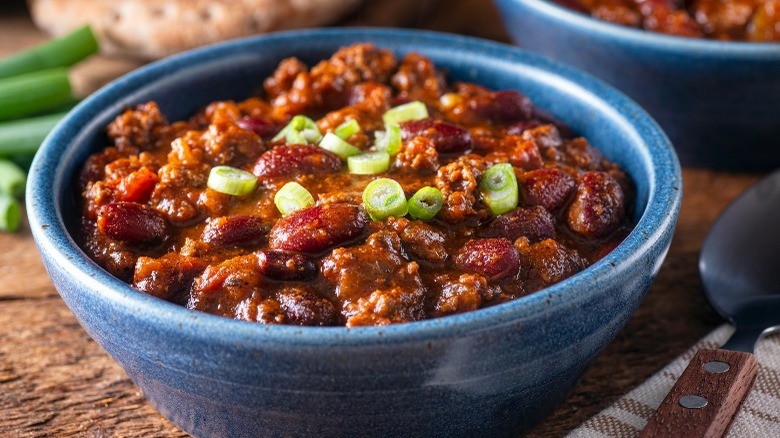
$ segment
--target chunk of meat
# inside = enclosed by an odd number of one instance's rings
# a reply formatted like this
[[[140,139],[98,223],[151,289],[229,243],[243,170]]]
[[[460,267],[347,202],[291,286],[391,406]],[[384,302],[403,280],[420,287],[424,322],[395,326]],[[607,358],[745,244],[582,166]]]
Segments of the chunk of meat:
[[[155,102],[148,102],[127,110],[112,121],[107,128],[108,137],[119,151],[132,153],[138,149],[149,149],[164,146],[168,128],[168,122]]]
[[[495,285],[491,285],[482,275],[468,273],[459,275],[440,275],[434,279],[435,300],[432,306],[434,315],[440,316],[476,310],[485,303],[490,301],[500,293],[500,288]]]
[[[436,216],[449,223],[457,223],[477,214],[476,207],[478,186],[479,180],[487,166],[482,160],[473,160],[466,156],[439,168],[435,181],[435,185],[442,193],[445,202],[442,209]]]
[[[160,168],[158,175],[160,179],[151,195],[150,202],[156,209],[165,215],[170,222],[177,225],[186,225],[198,219],[202,213],[197,204],[202,192],[206,189],[206,185],[210,168],[207,163],[186,165],[180,164],[168,164]]]
[[[553,239],[546,239],[530,245],[526,238],[519,238],[514,244],[518,251],[521,268],[521,277],[524,281],[528,291],[532,292],[561,281],[584,269],[586,263],[576,250],[570,249]]]
[[[342,203],[320,205],[296,211],[289,215],[280,219],[272,228],[269,235],[270,239],[270,246],[275,249],[315,254],[320,253],[337,245],[344,244],[360,236],[368,223],[368,218],[365,212],[357,205]]]
[[[482,238],[470,240],[458,250],[454,257],[455,265],[463,271],[479,274],[491,280],[496,280],[516,276],[520,268],[518,253],[511,241],[505,238]]]
[[[399,92],[399,97],[409,100],[415,100],[432,101],[439,98],[446,89],[446,82],[443,74],[435,68],[434,64],[427,58],[415,53],[409,53],[404,58],[398,68],[398,71],[392,76],[391,83]]]
[[[588,237],[604,237],[616,229],[624,216],[624,195],[621,187],[608,173],[597,171],[591,171],[584,174],[579,180],[575,197],[568,209],[566,217],[569,228],[576,233]]]
[[[136,263],[133,280],[133,287],[150,295],[166,300],[170,300],[179,293],[188,290],[194,280],[207,266],[206,262],[198,258],[183,256],[172,251],[158,258],[144,257],[139,257]]]
[[[520,237],[525,237],[533,242],[548,238],[554,238],[556,234],[555,227],[555,220],[551,214],[544,208],[540,206],[535,206],[528,208],[518,208],[512,211],[497,217],[486,226],[485,230],[482,234],[483,237],[502,237],[513,241]]]
[[[415,137],[410,140],[403,143],[396,157],[395,163],[395,167],[401,171],[411,173],[415,172],[426,173],[434,173],[439,167],[439,155],[433,143],[430,139],[423,137]]]
[[[256,162],[253,169],[253,173],[260,178],[289,177],[302,174],[316,174],[336,172],[342,168],[342,160],[333,153],[314,145],[280,145],[264,153]]]
[[[449,255],[445,246],[446,240],[445,234],[436,227],[417,220],[410,220],[406,218],[398,218],[390,216],[386,223],[387,227],[396,232],[399,236],[401,240],[402,246],[406,253],[418,260],[431,264],[440,266],[445,263]]]
[[[401,240],[395,232],[381,231],[371,235],[363,246],[347,248],[337,248],[322,261],[322,274],[331,282],[336,285],[336,294],[343,303],[341,311],[346,320],[346,326],[377,325],[420,320],[424,315],[425,290],[419,273],[419,265],[404,258],[401,249]]]

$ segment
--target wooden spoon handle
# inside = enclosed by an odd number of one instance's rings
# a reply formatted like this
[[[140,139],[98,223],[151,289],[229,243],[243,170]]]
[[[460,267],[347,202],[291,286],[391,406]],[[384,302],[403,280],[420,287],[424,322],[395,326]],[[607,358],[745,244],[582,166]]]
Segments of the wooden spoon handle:
[[[716,349],[701,349],[696,354],[661,404],[639,437],[723,437],[753,384],[757,373],[758,363],[754,355],[749,353]]]

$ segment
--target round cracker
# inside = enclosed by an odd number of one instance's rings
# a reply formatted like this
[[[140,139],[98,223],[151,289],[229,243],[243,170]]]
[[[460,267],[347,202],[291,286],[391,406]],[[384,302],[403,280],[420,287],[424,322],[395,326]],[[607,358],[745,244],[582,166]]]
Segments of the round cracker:
[[[35,24],[53,35],[60,35],[86,23],[90,24],[100,41],[102,53],[132,56],[147,59],[154,59],[195,47],[237,37],[279,30],[316,26],[332,22],[352,11],[361,0],[239,0],[225,1],[203,0],[28,0]]]

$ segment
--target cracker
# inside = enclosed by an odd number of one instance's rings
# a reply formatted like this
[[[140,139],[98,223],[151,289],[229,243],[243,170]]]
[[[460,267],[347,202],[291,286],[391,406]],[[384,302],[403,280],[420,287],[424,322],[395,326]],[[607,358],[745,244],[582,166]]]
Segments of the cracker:
[[[53,35],[60,35],[86,23],[91,24],[101,43],[103,53],[154,59],[195,47],[228,39],[272,31],[324,25],[332,22],[354,10],[361,0],[100,0],[28,0],[35,24]]]

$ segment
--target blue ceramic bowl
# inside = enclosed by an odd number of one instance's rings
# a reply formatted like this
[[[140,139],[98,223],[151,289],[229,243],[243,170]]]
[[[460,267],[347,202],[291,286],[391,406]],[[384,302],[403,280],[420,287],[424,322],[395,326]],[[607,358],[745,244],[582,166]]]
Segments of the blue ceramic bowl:
[[[495,0],[512,39],[524,48],[589,72],[605,80],[637,101],[656,119],[671,139],[683,165],[728,170],[769,170],[780,166],[780,43],[725,42],[682,38],[619,26],[586,16],[545,0]]]
[[[539,421],[566,397],[587,365],[627,322],[656,275],[671,239],[681,200],[681,176],[677,159],[665,135],[645,112],[618,92],[584,74],[504,45],[450,35],[400,30],[336,29],[275,34],[225,43],[183,54],[146,66],[110,84],[81,103],[51,133],[33,162],[27,193],[30,224],[41,255],[55,285],[86,331],[119,363],[157,409],[179,427],[196,436],[512,436]],[[341,46],[368,40],[401,54],[418,50],[449,71],[451,78],[477,82],[496,89],[515,88],[530,96],[536,104],[570,125],[625,168],[635,180],[638,196],[634,216],[639,225],[615,251],[583,272],[544,291],[493,308],[437,319],[383,327],[323,328],[266,325],[244,322],[192,311],[135,291],[100,268],[79,249],[73,238],[78,212],[74,198],[74,181],[86,157],[106,145],[104,126],[127,106],[154,98],[171,121],[183,118],[214,99],[246,98],[284,57],[295,55],[310,63],[329,56]]]

